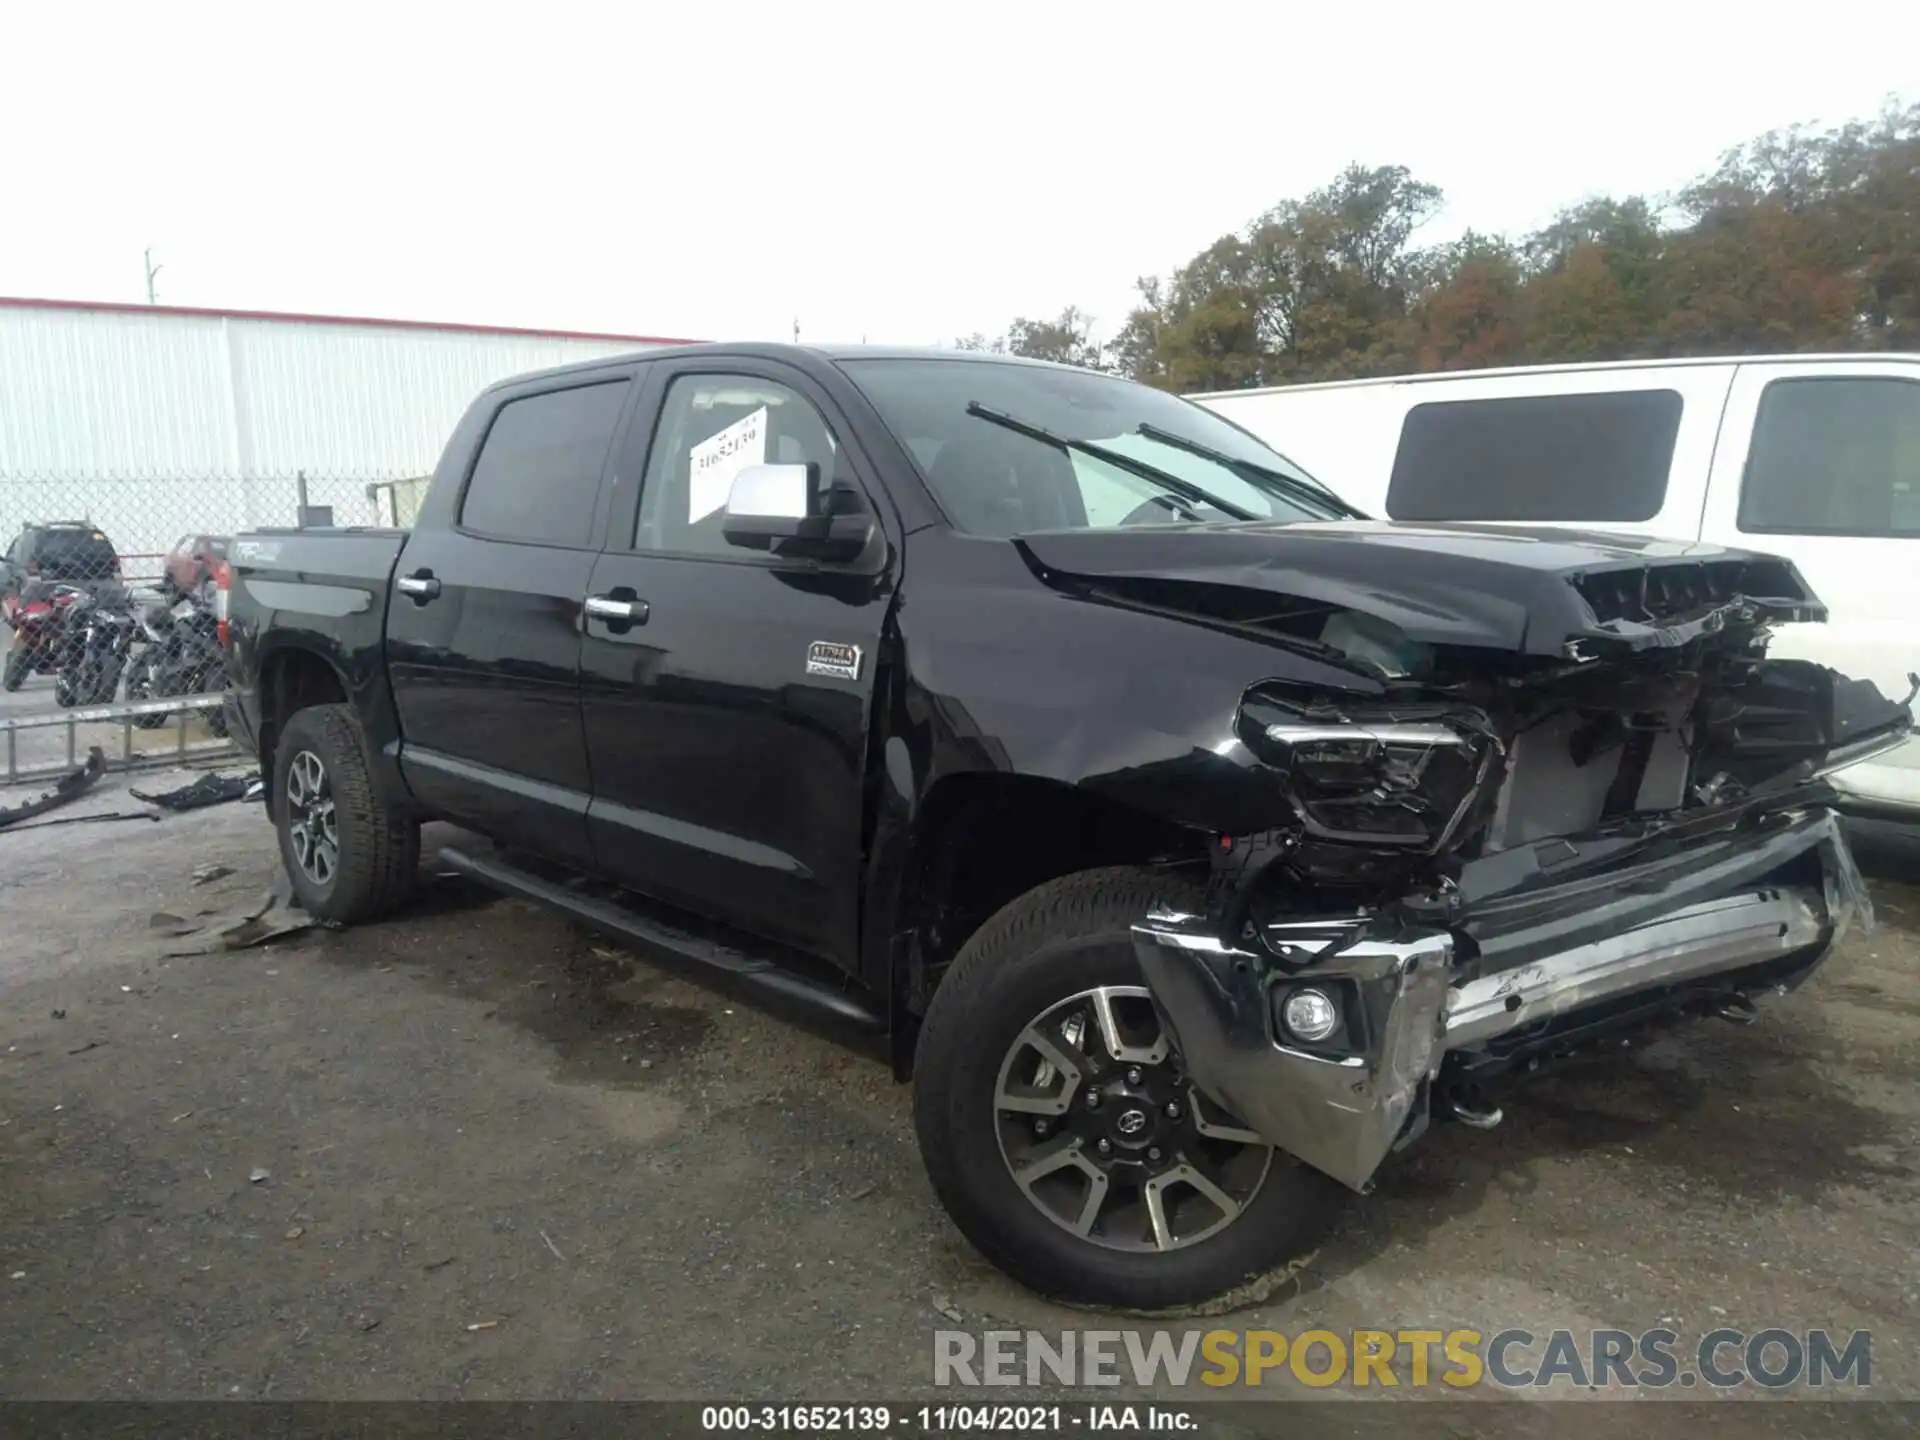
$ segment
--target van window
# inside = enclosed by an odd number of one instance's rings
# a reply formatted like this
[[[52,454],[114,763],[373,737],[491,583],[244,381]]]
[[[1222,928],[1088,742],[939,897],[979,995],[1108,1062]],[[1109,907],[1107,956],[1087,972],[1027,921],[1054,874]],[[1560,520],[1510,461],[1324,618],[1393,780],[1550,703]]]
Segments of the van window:
[[[602,470],[625,399],[625,380],[531,395],[507,402],[496,414],[474,464],[462,505],[459,523],[465,528],[503,541],[577,547],[589,544]]]
[[[1762,394],[1742,490],[1738,527],[1745,532],[1894,537],[1920,537],[1920,383],[1892,377],[1810,377],[1771,382]]]
[[[1387,497],[1387,514],[1397,520],[1639,522],[1653,519],[1661,510],[1684,400],[1678,392],[1664,389],[1434,402],[1414,406],[1405,417]]]

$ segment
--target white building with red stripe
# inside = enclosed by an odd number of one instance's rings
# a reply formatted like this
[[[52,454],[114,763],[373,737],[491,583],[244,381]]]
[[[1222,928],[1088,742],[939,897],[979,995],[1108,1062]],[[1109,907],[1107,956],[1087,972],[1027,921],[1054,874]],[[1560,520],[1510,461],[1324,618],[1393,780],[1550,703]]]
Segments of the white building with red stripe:
[[[331,506],[337,523],[385,523],[409,518],[393,486],[428,474],[460,413],[483,387],[508,375],[586,359],[682,342],[658,336],[539,330],[402,320],[0,297],[0,546],[30,520],[89,519],[107,531],[124,554],[163,551],[189,532],[227,533],[251,526],[295,523],[302,474],[313,506]]]

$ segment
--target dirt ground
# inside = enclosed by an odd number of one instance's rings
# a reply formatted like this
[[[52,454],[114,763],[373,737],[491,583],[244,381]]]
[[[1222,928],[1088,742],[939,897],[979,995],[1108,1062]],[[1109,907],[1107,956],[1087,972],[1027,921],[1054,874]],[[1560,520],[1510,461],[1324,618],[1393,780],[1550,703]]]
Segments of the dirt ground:
[[[933,1331],[1138,1325],[1042,1304],[979,1261],[936,1208],[912,1146],[907,1096],[881,1065],[524,907],[436,878],[404,918],[343,934],[316,930],[248,951],[166,959],[148,917],[235,905],[263,891],[278,861],[259,807],[233,804],[193,815],[0,833],[0,1395],[11,1398],[897,1398],[931,1391]],[[1920,1271],[1914,1259],[1920,1208],[1920,842],[1879,831],[1860,841],[1883,928],[1855,938],[1800,995],[1768,1004],[1757,1027],[1702,1024],[1516,1090],[1497,1131],[1437,1130],[1359,1200],[1293,1286],[1210,1327],[1477,1327],[1871,1328],[1876,1395],[1920,1399]],[[138,810],[115,778],[64,815]],[[195,867],[218,862],[234,873],[196,887]],[[1275,1393],[1304,1395],[1282,1371]]]

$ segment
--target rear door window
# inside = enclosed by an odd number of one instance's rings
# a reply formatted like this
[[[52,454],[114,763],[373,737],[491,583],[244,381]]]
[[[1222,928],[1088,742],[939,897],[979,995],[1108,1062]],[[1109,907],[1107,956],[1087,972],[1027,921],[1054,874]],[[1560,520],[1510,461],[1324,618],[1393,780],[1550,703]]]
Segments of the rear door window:
[[[474,464],[461,505],[460,526],[477,534],[504,541],[583,548],[590,544],[601,476],[629,387],[625,379],[524,396],[507,402],[496,414]]]
[[[1432,402],[1415,406],[1405,416],[1387,499],[1389,517],[1409,521],[1512,521],[1618,523],[1652,521],[1662,510],[1684,401],[1677,391],[1662,389]]]
[[[1742,488],[1738,527],[1744,532],[1873,537],[1920,537],[1920,383],[1893,377],[1811,377],[1774,381],[1762,393]]]

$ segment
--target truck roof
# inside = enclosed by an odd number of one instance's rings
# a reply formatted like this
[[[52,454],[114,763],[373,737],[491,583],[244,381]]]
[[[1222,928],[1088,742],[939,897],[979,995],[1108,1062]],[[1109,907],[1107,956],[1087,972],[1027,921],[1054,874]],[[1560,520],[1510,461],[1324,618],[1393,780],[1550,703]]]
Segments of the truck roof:
[[[1527,376],[1770,363],[1815,364],[1873,361],[1920,362],[1920,352],[1844,352],[1651,358],[1606,362],[1576,362],[1555,364],[1455,370],[1192,393],[1184,397],[1193,400],[1213,400],[1258,395]]]
[[[921,347],[855,344],[800,345],[774,342],[711,342],[698,344],[676,344],[668,351],[653,349],[596,358],[509,376],[488,387],[488,392],[533,378],[600,371],[668,355],[676,359],[687,356],[777,359],[791,362],[857,360],[932,360],[1019,365],[1042,369],[1078,369],[1053,362],[997,353],[932,346]]]

